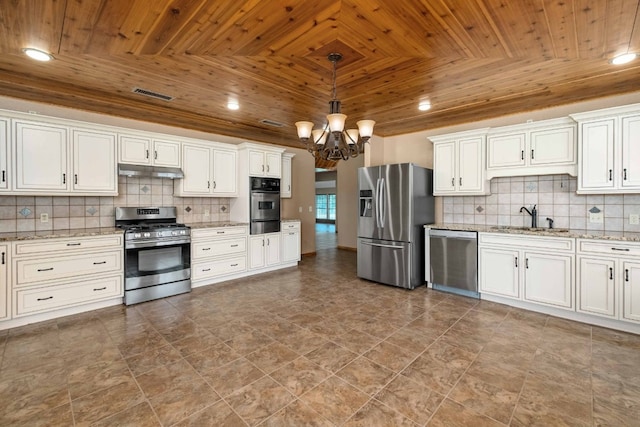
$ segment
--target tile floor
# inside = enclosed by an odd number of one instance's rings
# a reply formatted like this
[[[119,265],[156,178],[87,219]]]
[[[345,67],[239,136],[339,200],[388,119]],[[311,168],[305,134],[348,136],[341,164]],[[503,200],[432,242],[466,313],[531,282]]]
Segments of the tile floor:
[[[0,333],[0,426],[254,426],[475,426],[640,425],[640,337],[420,288],[410,291],[359,281],[355,276],[355,253],[327,249],[301,262],[300,267],[198,289],[192,293],[129,307],[120,306],[6,331]]]

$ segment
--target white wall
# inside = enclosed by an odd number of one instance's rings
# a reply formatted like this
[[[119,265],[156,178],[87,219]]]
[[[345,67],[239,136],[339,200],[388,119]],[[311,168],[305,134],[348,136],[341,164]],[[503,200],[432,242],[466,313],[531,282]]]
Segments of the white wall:
[[[337,203],[338,208],[337,219],[338,248],[353,249],[357,248],[358,197],[357,176],[359,168],[364,166],[365,159],[362,155],[347,161],[339,161],[337,171],[337,184],[338,182]]]

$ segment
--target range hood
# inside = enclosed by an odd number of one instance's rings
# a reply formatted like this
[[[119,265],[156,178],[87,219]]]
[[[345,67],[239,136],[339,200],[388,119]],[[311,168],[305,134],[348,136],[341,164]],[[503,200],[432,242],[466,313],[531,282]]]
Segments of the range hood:
[[[146,177],[161,178],[178,179],[184,177],[184,173],[180,168],[164,167],[140,165],[126,164],[118,163],[118,174],[122,176],[133,177]]]

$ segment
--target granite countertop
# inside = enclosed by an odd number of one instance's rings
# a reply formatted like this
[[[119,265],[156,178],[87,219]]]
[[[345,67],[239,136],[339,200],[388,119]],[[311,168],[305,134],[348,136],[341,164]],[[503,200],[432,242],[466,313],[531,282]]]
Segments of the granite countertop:
[[[224,227],[243,226],[248,226],[248,223],[235,222],[225,221],[215,221],[217,222],[195,223],[187,223],[186,225],[193,229],[212,228]]]
[[[610,240],[636,242],[640,242],[640,232],[624,232],[602,231],[571,229],[554,229],[540,228],[534,229],[504,226],[486,225],[458,224],[441,224],[433,224],[425,225],[424,228],[435,229],[441,229],[463,231],[469,231],[499,233],[512,234],[541,236],[552,237],[562,237],[592,239]]]
[[[0,241],[18,241],[57,238],[70,238],[96,236],[114,234],[122,234],[124,230],[114,227],[106,227],[102,228],[90,228],[76,229],[54,230],[23,232],[10,232],[0,233]]]

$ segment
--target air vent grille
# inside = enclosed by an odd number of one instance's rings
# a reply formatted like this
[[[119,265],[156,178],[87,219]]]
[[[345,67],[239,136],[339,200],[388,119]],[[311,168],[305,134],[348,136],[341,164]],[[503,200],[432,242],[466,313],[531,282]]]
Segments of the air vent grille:
[[[270,126],[277,127],[282,127],[285,125],[282,123],[267,119],[263,119],[259,121],[261,122],[260,123]]]
[[[174,97],[168,95],[162,94],[148,90],[136,87],[131,91],[134,93],[153,98],[160,99],[166,101],[170,101],[174,99]]]

